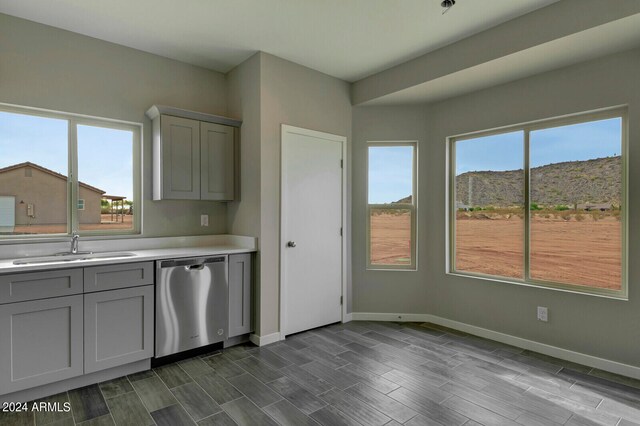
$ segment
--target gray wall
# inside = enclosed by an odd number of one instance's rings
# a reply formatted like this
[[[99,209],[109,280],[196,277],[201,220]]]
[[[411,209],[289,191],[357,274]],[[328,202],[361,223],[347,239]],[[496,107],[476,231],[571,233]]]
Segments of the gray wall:
[[[261,226],[260,220],[261,204],[260,179],[261,166],[260,129],[261,107],[260,103],[261,95],[260,76],[261,54],[257,53],[229,72],[226,76],[227,82],[228,110],[229,116],[243,121],[240,131],[239,155],[237,180],[239,188],[239,197],[233,202],[228,203],[228,232],[232,234],[258,237],[258,246],[261,242],[260,236]],[[256,282],[254,287],[256,291],[255,304],[260,307],[261,293],[260,278],[261,250],[256,255],[255,276]],[[255,329],[260,331],[260,316],[256,315]]]
[[[351,103],[348,83],[294,63],[263,53],[259,53],[229,73],[229,111],[243,120],[242,134],[243,142],[241,158],[242,182],[243,192],[240,203],[231,203],[229,210],[230,232],[259,236],[260,251],[257,275],[258,291],[256,335],[265,336],[279,331],[279,287],[280,267],[279,250],[280,226],[280,157],[281,123],[346,136],[350,145],[351,133]],[[246,185],[253,185],[248,194]],[[259,99],[259,107],[254,103]]]
[[[294,63],[263,53],[261,61],[261,194],[261,254],[262,258],[261,285],[261,335],[279,331],[279,298],[280,178],[280,158],[281,124],[285,124],[345,136],[350,146],[351,138],[351,114],[350,87],[348,83]]]
[[[369,110],[357,108],[354,112],[354,171],[354,312],[388,312],[427,313],[563,348],[636,366],[640,366],[640,297],[640,267],[632,260],[640,256],[640,240],[634,237],[640,228],[640,216],[635,214],[640,198],[640,187],[634,184],[640,180],[640,147],[636,136],[640,133],[640,87],[637,83],[640,66],[640,50],[632,50],[431,105],[423,114],[416,109]],[[446,212],[446,136],[624,104],[629,105],[629,260],[629,302],[450,275],[445,274]],[[418,239],[420,268],[418,273],[396,272],[362,272],[361,247],[364,233],[355,227],[364,217],[361,205],[365,202],[363,185],[366,173],[360,152],[367,138],[400,138],[392,131],[379,137],[386,127],[403,135],[412,131],[423,136],[420,145],[420,226]],[[537,305],[549,307],[549,323],[536,321]],[[419,122],[402,123],[397,120],[420,113],[425,118]]]
[[[260,208],[260,177],[261,166],[260,161],[260,119],[261,115],[260,104],[261,95],[260,78],[261,55],[257,53],[234,69],[226,75],[227,85],[228,113],[230,117],[244,120],[240,130],[240,138],[241,142],[239,148],[240,160],[238,180],[238,192],[239,196],[235,201],[228,204],[228,228],[230,233],[256,236],[260,235],[260,221],[255,219],[259,218]]]
[[[151,156],[150,123],[143,113],[153,104],[161,104],[221,115],[226,115],[226,82],[222,74],[92,38],[13,17],[0,13],[0,102],[144,123],[143,170],[144,189],[143,194],[143,224],[144,236],[173,236],[224,233],[227,227],[225,203],[170,201],[152,202],[151,197]],[[210,227],[200,227],[200,213],[210,215]]]
[[[353,312],[362,312],[426,313],[428,308],[427,287],[423,274],[426,268],[428,252],[422,243],[435,231],[435,227],[428,222],[424,210],[428,207],[430,193],[434,184],[425,178],[429,173],[426,166],[429,154],[426,135],[427,129],[426,110],[425,106],[403,106],[399,107],[353,107],[353,200],[352,231],[353,287]],[[418,141],[418,191],[417,195],[418,211],[417,220],[418,240],[418,271],[403,271],[399,272],[366,270],[366,215],[367,145],[367,141],[401,141]]]

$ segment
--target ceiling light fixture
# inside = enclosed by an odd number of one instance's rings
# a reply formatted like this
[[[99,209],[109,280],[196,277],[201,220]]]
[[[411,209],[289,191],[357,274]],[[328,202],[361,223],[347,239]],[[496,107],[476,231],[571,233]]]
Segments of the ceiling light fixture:
[[[441,3],[441,5],[444,9],[442,13],[443,14],[445,14],[448,10],[456,4],[455,0],[443,0]]]

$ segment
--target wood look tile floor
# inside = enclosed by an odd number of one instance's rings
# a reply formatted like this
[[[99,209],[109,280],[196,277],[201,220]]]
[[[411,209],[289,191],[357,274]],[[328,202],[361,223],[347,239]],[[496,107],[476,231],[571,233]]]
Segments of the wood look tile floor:
[[[365,322],[353,322],[329,326],[292,336],[285,341],[259,348],[251,345],[239,346],[91,386],[44,398],[46,402],[71,403],[70,413],[44,413],[0,414],[0,425],[150,425],[241,425],[325,425],[407,426],[430,425],[600,425],[617,426],[640,425],[640,381],[579,365],[429,324]]]

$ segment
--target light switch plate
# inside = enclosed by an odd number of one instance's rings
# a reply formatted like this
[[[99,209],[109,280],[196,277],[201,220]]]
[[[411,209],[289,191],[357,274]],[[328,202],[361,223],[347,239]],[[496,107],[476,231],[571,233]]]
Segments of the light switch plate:
[[[209,225],[209,216],[205,214],[202,214],[201,217],[201,226],[206,227],[210,226]]]

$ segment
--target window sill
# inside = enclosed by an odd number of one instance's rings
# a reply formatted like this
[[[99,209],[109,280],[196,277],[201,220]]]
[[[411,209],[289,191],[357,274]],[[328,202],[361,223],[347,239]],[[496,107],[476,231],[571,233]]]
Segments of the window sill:
[[[622,293],[618,295],[614,294],[586,291],[582,291],[575,289],[558,287],[551,285],[546,285],[522,281],[512,280],[503,278],[486,276],[460,272],[456,271],[457,272],[446,272],[446,275],[459,277],[476,279],[496,283],[514,284],[515,285],[545,290],[557,291],[567,293],[585,296],[593,296],[607,299],[611,299],[625,302],[629,301],[628,295]]]
[[[0,245],[27,244],[57,243],[62,242],[69,242],[71,235],[63,234],[65,235],[57,234],[56,235],[46,236],[26,236],[5,237],[4,239],[0,239]],[[140,232],[131,232],[129,233],[123,233],[103,234],[99,235],[93,234],[80,234],[81,241],[109,240],[143,238],[143,234]]]
[[[366,271],[385,272],[416,272],[418,271],[417,267],[411,268],[376,268],[368,267],[367,266]]]

